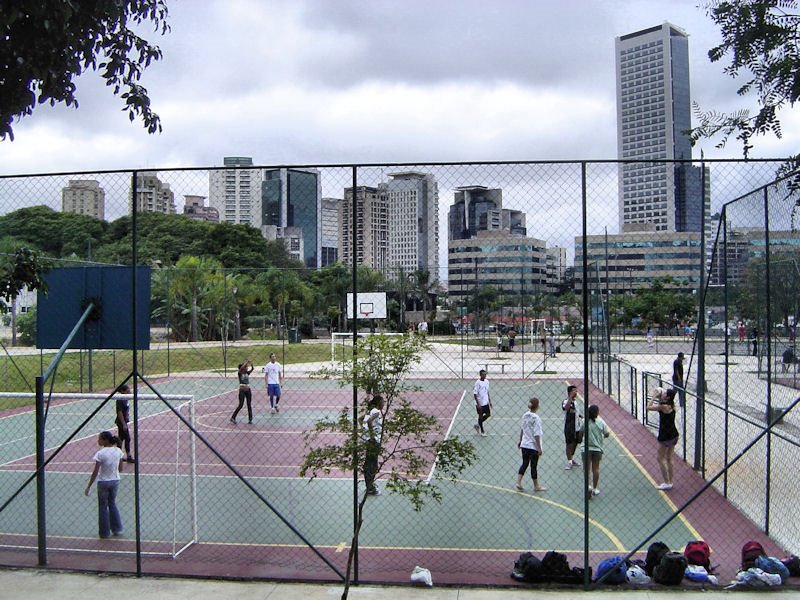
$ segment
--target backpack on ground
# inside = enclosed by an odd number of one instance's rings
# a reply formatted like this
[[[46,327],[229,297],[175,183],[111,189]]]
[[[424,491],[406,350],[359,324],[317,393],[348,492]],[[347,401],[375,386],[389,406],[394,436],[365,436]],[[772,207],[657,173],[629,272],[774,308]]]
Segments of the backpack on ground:
[[[613,556],[604,559],[598,564],[595,576],[595,582],[606,576],[602,583],[615,585],[627,582],[627,565],[621,556]]]
[[[544,578],[551,581],[561,581],[569,577],[571,572],[567,557],[562,553],[555,551],[548,551],[541,560],[541,565]]]
[[[782,560],[783,564],[787,567],[791,577],[800,577],[800,558],[795,555],[790,555],[790,556]]]
[[[535,582],[543,581],[542,574],[542,568],[540,560],[536,556],[529,552],[525,552],[520,554],[519,558],[514,562],[514,570],[510,576],[518,581]]]
[[[682,582],[687,564],[685,556],[679,552],[668,552],[662,556],[661,562],[654,568],[654,582],[664,585],[677,586]]]
[[[741,551],[741,566],[742,570],[745,570],[755,566],[755,559],[759,556],[765,556],[766,554],[763,547],[759,542],[750,540],[744,544]]]
[[[785,583],[790,575],[789,569],[787,568],[785,564],[775,557],[765,556],[760,556],[755,559],[755,567],[760,569],[767,573],[779,575],[782,583]]]
[[[663,555],[670,551],[667,545],[660,541],[657,541],[650,544],[647,551],[644,567],[645,572],[652,577],[656,566],[661,562]]]
[[[684,555],[689,565],[698,565],[704,567],[707,572],[711,573],[711,563],[710,559],[711,551],[709,545],[704,541],[689,541],[684,550]]]

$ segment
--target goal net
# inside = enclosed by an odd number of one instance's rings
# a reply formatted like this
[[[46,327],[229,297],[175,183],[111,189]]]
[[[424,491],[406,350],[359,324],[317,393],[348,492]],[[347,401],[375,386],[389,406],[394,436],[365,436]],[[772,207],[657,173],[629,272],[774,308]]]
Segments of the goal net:
[[[130,422],[131,437],[138,431],[138,440],[131,439],[131,454],[138,450],[137,464],[123,463],[116,500],[123,526],[123,535],[109,540],[99,540],[97,483],[85,494],[98,446],[98,434],[106,429],[116,435],[116,400],[129,400],[131,421],[134,417],[133,396],[83,393],[56,393],[45,396],[44,425],[44,467],[37,479],[35,394],[1,392],[0,397],[0,434],[6,442],[0,446],[0,548],[36,548],[42,524],[37,515],[37,504],[42,501],[47,549],[53,551],[135,553],[137,498],[143,554],[176,557],[197,540],[197,480],[195,436],[186,424],[195,425],[195,404],[193,395],[175,395],[137,394],[137,428]],[[138,491],[135,486],[134,469],[138,469]]]

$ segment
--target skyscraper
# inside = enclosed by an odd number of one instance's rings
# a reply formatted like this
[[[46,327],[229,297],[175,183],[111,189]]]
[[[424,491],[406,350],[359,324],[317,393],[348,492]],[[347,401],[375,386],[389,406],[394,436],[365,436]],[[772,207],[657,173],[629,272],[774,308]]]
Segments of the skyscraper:
[[[68,185],[62,189],[62,212],[69,212],[91,216],[104,221],[104,208],[105,192],[97,180],[70,180]]]
[[[390,173],[388,182],[381,185],[381,191],[385,193],[390,226],[388,234],[390,278],[401,271],[409,273],[419,269],[429,271],[433,281],[439,278],[439,248],[438,227],[439,223],[438,202],[438,186],[434,175],[422,172],[408,171]]]
[[[621,232],[649,229],[672,232],[700,231],[702,210],[710,211],[708,172],[688,163],[680,164],[646,161],[691,160],[691,145],[688,132],[691,127],[691,109],[689,75],[688,34],[674,25],[666,23],[616,38],[617,124],[618,158],[627,162],[621,165],[619,175],[619,219]]]
[[[315,169],[281,169],[267,169],[262,174],[260,226],[275,228],[277,238],[284,239],[291,252],[300,251],[296,249],[302,246],[302,256],[298,255],[308,268],[320,268],[321,264],[321,222],[322,218],[321,187],[319,171]],[[290,235],[287,228],[293,228]]]
[[[389,235],[388,210],[385,195],[380,193],[377,187],[359,186],[354,192],[353,188],[345,188],[343,200],[340,204],[340,219],[341,235],[339,239],[339,261],[347,265],[365,265],[377,271],[386,272],[389,250],[388,243]],[[356,233],[356,248],[353,247],[353,209],[358,223]]]
[[[137,189],[136,194],[136,203],[137,211],[142,212],[157,212],[167,214],[176,214],[176,209],[174,198],[174,192],[170,189],[170,185],[160,180],[155,172],[138,172],[136,178]]]
[[[250,225],[256,227],[261,227],[261,173],[259,169],[249,169],[241,167],[251,167],[253,163],[252,157],[223,157],[224,166],[230,168],[223,170],[212,170],[209,174],[209,206],[218,209],[221,221],[227,223]]]

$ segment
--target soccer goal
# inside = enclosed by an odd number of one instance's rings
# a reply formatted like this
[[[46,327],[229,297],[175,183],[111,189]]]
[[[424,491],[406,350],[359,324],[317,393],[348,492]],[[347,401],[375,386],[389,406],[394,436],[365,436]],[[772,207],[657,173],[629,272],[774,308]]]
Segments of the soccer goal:
[[[44,419],[44,465],[41,478],[37,478],[36,437],[31,417],[36,394],[0,392],[0,407],[18,407],[1,411],[0,434],[6,442],[0,452],[0,548],[36,548],[39,531],[36,512],[37,502],[44,502],[48,551],[98,552],[91,542],[98,537],[96,482],[85,499],[84,492],[94,465],[93,456],[98,449],[97,436],[103,430],[118,434],[115,424],[117,395],[103,404],[109,394],[75,393],[45,394]],[[138,494],[143,554],[176,558],[198,540],[196,437],[186,424],[196,425],[194,395],[141,394],[137,396],[138,443],[130,449],[138,448]],[[101,552],[134,553],[136,494],[133,464],[124,463],[117,498],[124,534],[115,544],[100,548]],[[125,395],[131,404],[131,421],[134,415],[132,395]],[[41,479],[42,492],[37,491],[36,479]]]

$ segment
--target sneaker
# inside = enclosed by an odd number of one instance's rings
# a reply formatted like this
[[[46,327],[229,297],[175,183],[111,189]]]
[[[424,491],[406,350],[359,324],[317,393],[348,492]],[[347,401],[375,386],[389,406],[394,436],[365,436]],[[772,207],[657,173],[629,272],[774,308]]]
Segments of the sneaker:
[[[475,424],[474,427],[474,429],[476,433],[480,433],[480,429],[479,425]]]
[[[595,496],[596,496],[600,495],[600,491],[599,489],[595,489],[592,491],[592,495]]]
[[[481,431],[480,434],[481,437],[488,437],[488,435],[485,431]]]
[[[381,495],[381,490],[376,487],[370,490],[367,490],[366,494],[372,496],[377,496]]]
[[[235,424],[233,425],[237,424],[237,423],[236,419],[232,417],[232,418],[229,419],[230,423]]]
[[[534,492],[542,492],[547,491],[548,488],[544,486],[540,486],[538,487],[534,487]]]
[[[564,468],[566,470],[570,470],[573,468],[573,464],[572,461],[567,461],[567,463]]]
[[[275,414],[276,413],[276,409],[277,408],[273,407],[272,406],[270,410],[271,414]]]
[[[523,486],[519,485],[515,485],[515,489],[518,491],[522,492],[526,490],[525,489]]]
[[[275,412],[278,413],[279,411],[279,407],[277,404],[275,407]]]
[[[120,537],[124,535],[122,531],[118,531],[120,532],[113,532],[112,536],[113,535],[115,537]]]
[[[253,422],[254,421],[250,420],[249,419],[248,424],[253,424]]]
[[[569,462],[571,462],[572,466],[576,467],[580,467],[581,465],[582,464],[578,461],[573,459]]]
[[[662,483],[656,486],[657,489],[662,490],[668,490],[672,488],[672,484]]]
[[[128,456],[125,460],[125,462],[130,463],[135,463],[136,461],[136,459],[132,456]]]

